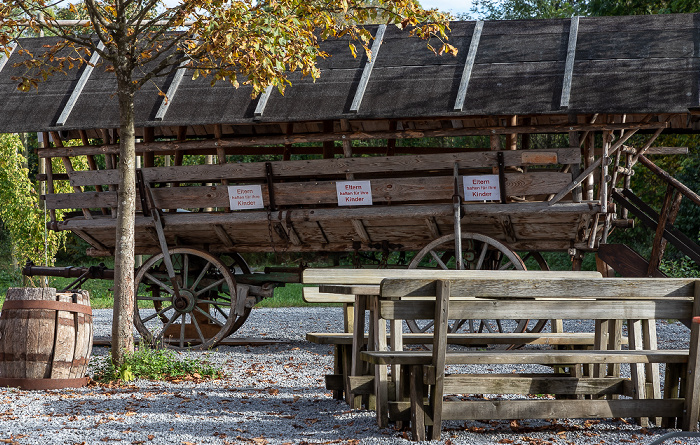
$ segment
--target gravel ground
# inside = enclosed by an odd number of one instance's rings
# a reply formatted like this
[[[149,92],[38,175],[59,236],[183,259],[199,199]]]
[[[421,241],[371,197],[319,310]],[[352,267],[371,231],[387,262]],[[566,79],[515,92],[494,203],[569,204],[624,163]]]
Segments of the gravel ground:
[[[409,444],[407,433],[391,428],[381,429],[376,426],[373,412],[361,410],[352,411],[343,401],[334,400],[324,388],[324,375],[332,371],[332,347],[306,343],[305,333],[315,331],[337,332],[343,324],[339,308],[285,308],[281,309],[256,309],[236,336],[275,339],[283,342],[262,346],[221,347],[206,353],[186,353],[210,361],[225,369],[226,379],[201,383],[186,382],[170,383],[139,381],[125,388],[96,386],[71,390],[30,392],[8,389],[0,390],[0,443],[39,444],[99,444],[108,443],[147,444]],[[442,440],[431,443],[456,444],[595,444],[650,443],[672,430],[638,427],[629,419],[602,421],[564,419],[557,421],[541,421],[445,422]],[[659,322],[660,348],[687,348],[688,330],[681,325]],[[111,310],[95,310],[95,337],[110,335]],[[674,439],[663,443],[700,443],[700,438]],[[107,347],[94,347],[94,356],[107,354]],[[589,327],[574,323],[566,329],[583,329]]]

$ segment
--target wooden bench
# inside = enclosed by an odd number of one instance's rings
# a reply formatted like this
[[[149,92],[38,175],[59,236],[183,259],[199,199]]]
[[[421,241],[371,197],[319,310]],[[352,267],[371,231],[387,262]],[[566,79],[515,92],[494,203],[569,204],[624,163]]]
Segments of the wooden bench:
[[[401,389],[402,399],[389,402],[385,382],[377,385],[377,412],[385,417],[390,410],[392,419],[410,421],[414,440],[424,440],[427,426],[430,439],[439,439],[443,420],[471,419],[584,418],[633,417],[644,423],[648,417],[671,427],[677,417],[683,430],[696,431],[700,406],[700,378],[697,374],[700,325],[693,323],[689,334],[690,350],[656,350],[655,319],[692,319],[700,314],[700,288],[697,281],[686,279],[562,279],[530,278],[495,280],[471,279],[387,279],[382,282],[377,315],[384,320],[400,320],[431,316],[435,324],[432,351],[362,351],[361,358],[378,366],[400,366],[406,383]],[[596,337],[603,336],[602,326],[610,319],[627,320],[629,350],[606,350],[607,343],[599,337],[593,350],[573,351],[537,350],[459,351],[447,350],[447,319],[466,318],[514,318],[550,318],[599,320]],[[533,364],[570,367],[570,374],[520,375],[446,374],[445,365],[477,365],[510,364],[518,365]],[[555,394],[572,397],[568,399],[545,399],[444,401],[445,394]],[[609,377],[603,368],[609,364],[629,364],[631,378]],[[664,396],[660,396],[659,363],[666,363]],[[586,363],[597,366],[595,375],[583,376],[581,370]]]
[[[360,396],[376,393],[366,388],[374,385],[372,376],[366,377],[374,371],[368,370],[359,357],[359,353],[367,343],[372,351],[377,349],[374,333],[375,327],[372,323],[368,327],[369,332],[360,342],[360,337],[353,341],[353,332],[365,332],[365,312],[370,309],[369,297],[379,295],[379,286],[384,278],[409,278],[469,277],[489,279],[531,277],[543,276],[548,277],[558,277],[601,278],[600,273],[585,271],[493,271],[471,270],[466,271],[411,269],[370,269],[310,268],[303,271],[302,280],[303,284],[315,284],[321,287],[304,287],[304,301],[319,303],[342,303],[344,307],[344,333],[309,333],[306,338],[311,342],[333,345],[335,349],[334,362],[334,373],[327,376],[326,381],[327,389],[332,390],[335,398],[345,398],[350,405],[357,408],[361,406]],[[478,344],[517,344],[521,341],[529,343],[539,341],[555,344],[590,344],[590,335],[559,335],[562,330],[555,325],[555,335],[514,338],[510,341],[502,336],[485,334],[479,340],[477,336],[470,340],[458,340],[460,336],[450,335],[450,341],[454,341],[458,344],[474,341]],[[391,323],[390,329],[394,335],[388,337],[394,348],[398,348],[402,340],[406,339],[407,344],[428,344],[432,341],[431,334],[420,336],[402,334],[402,323]],[[397,367],[394,374],[399,375]]]

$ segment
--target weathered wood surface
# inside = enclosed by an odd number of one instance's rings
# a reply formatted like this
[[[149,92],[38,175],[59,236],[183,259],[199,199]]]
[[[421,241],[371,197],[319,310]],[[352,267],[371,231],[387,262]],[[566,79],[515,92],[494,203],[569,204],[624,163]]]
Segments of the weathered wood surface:
[[[412,202],[449,202],[454,194],[453,188],[454,180],[450,175],[441,177],[377,178],[371,180],[373,203]],[[212,207],[229,208],[229,187],[245,189],[245,185],[231,186],[215,186],[163,188],[158,187],[151,189],[156,206],[161,209],[186,209]],[[274,185],[275,204],[279,206],[318,205],[338,205],[336,181],[308,181],[310,182],[278,183]],[[549,173],[539,172],[535,173],[506,173],[506,188],[508,196],[520,196],[539,195],[551,193],[567,185],[571,180],[571,174],[554,172]],[[46,195],[46,204],[48,209],[69,209],[85,207],[96,208],[117,206],[118,192],[94,192],[55,194]],[[270,206],[268,184],[262,184],[262,193],[265,206]],[[137,195],[137,211],[141,210],[140,201]]]
[[[269,213],[263,210],[212,213],[189,212],[163,213],[166,240],[173,245],[186,245],[203,248],[212,252],[250,252],[273,251],[283,249],[291,251],[352,251],[358,235],[349,221],[360,220],[372,243],[363,242],[363,249],[380,249],[383,240],[393,244],[395,250],[418,250],[435,239],[426,224],[426,218],[433,218],[439,231],[443,233],[452,233],[452,204],[382,205],[351,208],[308,208],[283,210]],[[508,242],[512,248],[520,250],[565,250],[571,247],[572,239],[576,248],[585,248],[586,242],[578,239],[577,235],[589,216],[599,209],[593,203],[561,203],[551,207],[544,203],[490,204],[476,204],[464,205],[463,231],[476,231],[506,242],[502,228],[496,217],[509,214],[516,240]],[[85,220],[82,216],[69,218],[52,226],[53,230],[71,230],[83,238],[98,251],[107,251],[114,246],[115,219],[102,215],[95,214],[92,220]],[[135,219],[137,253],[147,254],[159,251],[158,244],[149,232],[153,227],[153,219],[137,215]],[[217,225],[228,238],[223,240],[216,230]],[[295,245],[291,235],[296,236],[301,244]]]
[[[421,224],[426,217],[452,217],[452,205],[425,204],[427,205],[368,206],[353,208],[292,209],[275,212],[270,216],[267,211],[242,211],[230,213],[169,213],[162,216],[166,226],[177,227],[189,230],[196,226],[205,227],[215,224],[265,224],[269,221],[276,222],[290,221],[295,222],[315,222],[342,221],[348,219],[374,220],[383,218],[387,220],[400,220],[404,218],[421,218]],[[582,214],[593,214],[601,210],[596,202],[586,203],[562,203],[550,206],[546,203],[533,203],[503,204],[469,204],[463,206],[467,218],[508,214],[512,217],[527,216],[549,222],[554,218],[577,218]],[[112,229],[116,226],[114,219],[109,217],[96,217],[90,220],[72,218],[61,222],[56,226],[60,230],[87,230]],[[153,219],[137,215],[135,219],[135,226],[139,229],[153,226]]]
[[[343,285],[356,284],[379,285],[385,278],[406,279],[425,279],[429,280],[444,279],[457,279],[462,278],[495,280],[558,277],[570,279],[577,278],[584,279],[601,278],[601,273],[593,271],[496,271],[466,270],[462,271],[452,270],[400,269],[357,269],[321,268],[308,268],[303,271],[302,282],[312,284],[334,284]]]
[[[477,279],[462,280],[445,275],[444,279],[452,279],[452,297],[521,298],[548,297],[557,298],[562,296],[586,298],[619,298],[630,297],[634,298],[647,297],[657,298],[670,297],[692,299],[696,280],[680,278],[675,279],[637,278],[604,279],[576,278],[545,278],[532,276],[521,279],[513,279],[505,278],[497,281]],[[410,280],[388,279],[382,283],[382,295],[386,297],[425,296],[435,297],[436,293],[435,281],[438,277],[427,277],[423,280],[415,276]]]
[[[350,304],[354,303],[355,299],[354,295],[334,293],[320,292],[318,287],[305,287],[302,289],[303,293],[303,298],[306,303],[341,303]]]
[[[594,345],[594,333],[447,333],[447,343],[466,346],[480,346],[489,344],[542,345]],[[318,332],[316,333],[307,333],[306,337],[308,341],[319,344],[351,345],[353,338],[353,333],[328,333]],[[433,337],[432,333],[403,333],[401,337],[404,344],[423,344],[430,343]],[[622,338],[622,344],[627,344],[627,338]],[[387,338],[391,340],[391,334]]]
[[[0,365],[0,378],[49,378],[51,374],[51,355],[53,351],[53,343],[56,322],[55,311],[49,310],[34,310],[22,317],[15,311],[4,311],[0,313],[0,350],[1,354]],[[56,290],[52,288],[9,288],[5,301],[56,301]],[[27,352],[33,353],[27,358]]]
[[[490,126],[478,128],[448,128],[432,130],[411,130],[350,132],[316,133],[303,133],[255,136],[244,136],[215,140],[186,141],[173,143],[169,142],[136,143],[136,153],[193,150],[220,147],[224,148],[276,144],[292,144],[344,140],[393,139],[416,139],[434,137],[482,136],[529,133],[552,133],[572,131],[606,131],[667,128],[667,122],[632,123],[620,124],[562,124],[542,125]],[[38,151],[40,157],[95,155],[106,154],[119,154],[119,144],[112,145],[64,147]]]
[[[551,374],[547,374],[531,377],[522,377],[509,374],[461,374],[447,376],[445,380],[444,393],[449,394],[560,394],[580,395],[585,394],[601,395],[610,394],[626,394],[631,395],[633,389],[626,378],[573,378],[569,376],[558,376]]]
[[[56,379],[69,378],[72,363],[76,346],[76,334],[77,328],[73,314],[65,311],[58,311],[57,316],[57,321],[54,344],[53,359],[51,374],[51,378]],[[57,293],[57,300],[62,302],[71,303],[72,299],[71,294]],[[47,341],[50,339],[43,339]]]
[[[542,419],[585,418],[622,418],[646,416],[659,416],[680,415],[682,411],[682,399],[670,399],[668,400],[517,400],[456,402],[447,401],[443,403],[443,420],[474,419],[531,419],[538,418]]]
[[[5,385],[9,384],[27,389],[43,389],[80,386],[86,383],[84,379],[92,347],[92,319],[88,292],[70,293],[58,293],[52,288],[10,288],[0,318],[0,377]],[[36,308],[28,307],[10,307],[14,303],[33,303],[42,305]]]
[[[456,161],[464,168],[483,168],[497,165],[496,152],[437,153],[430,155],[344,158],[285,161],[274,161],[270,162],[274,177],[282,179],[290,178],[344,175],[348,173],[361,174],[412,172],[432,170],[443,170],[451,173],[452,166]],[[265,162],[250,162],[213,165],[198,165],[146,168],[142,169],[146,182],[195,182],[220,181],[224,179],[242,181],[266,178]],[[579,162],[578,148],[571,148],[518,151],[504,151],[505,166],[562,164],[571,164]],[[71,184],[85,186],[99,184],[118,184],[118,171],[113,169],[96,171],[76,171],[69,173]]]
[[[636,363],[688,363],[689,350],[673,350],[637,351],[622,350],[612,351],[585,350],[579,351],[553,350],[525,350],[461,352],[451,351],[445,355],[445,365],[512,364],[536,364],[558,366],[581,364]],[[432,351],[364,351],[360,353],[363,360],[373,364],[389,365],[393,364],[408,365],[414,364],[427,365],[432,364]]]
[[[679,300],[675,299],[641,300],[632,305],[626,302],[613,300],[575,299],[567,299],[558,301],[536,300],[523,298],[518,300],[487,300],[479,299],[450,301],[449,319],[581,319],[585,313],[585,319],[681,319],[686,318],[692,306],[692,300],[688,299]],[[433,319],[431,312],[436,304],[432,301],[404,299],[400,301],[383,301],[381,305],[381,317],[388,319]]]

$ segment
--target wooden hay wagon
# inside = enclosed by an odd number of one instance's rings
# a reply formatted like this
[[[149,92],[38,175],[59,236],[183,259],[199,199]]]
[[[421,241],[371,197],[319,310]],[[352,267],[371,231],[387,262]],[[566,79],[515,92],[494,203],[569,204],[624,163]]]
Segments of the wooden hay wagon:
[[[617,217],[611,194],[615,187],[628,187],[632,167],[643,153],[678,153],[678,148],[652,147],[661,131],[698,131],[698,94],[694,91],[699,64],[691,50],[678,49],[678,41],[693,42],[696,15],[499,22],[453,22],[451,43],[461,50],[457,57],[437,57],[425,51],[424,43],[386,26],[373,27],[375,57],[352,59],[343,42],[325,42],[330,58],[321,62],[322,76],[316,83],[297,77],[285,96],[271,90],[252,100],[249,90],[192,79],[182,72],[145,88],[137,99],[137,177],[136,254],[150,255],[136,273],[137,300],[153,303],[151,309],[136,309],[136,328],[151,341],[171,340],[173,347],[210,347],[240,327],[256,301],[271,295],[272,275],[252,274],[243,257],[250,252],[344,252],[355,258],[370,252],[380,267],[427,267],[493,269],[525,269],[523,257],[534,256],[542,269],[541,251],[567,251],[579,266],[582,252],[596,251],[612,229],[629,223]],[[43,148],[37,152],[45,161],[46,205],[51,213],[50,230],[69,230],[89,243],[91,256],[114,254],[118,181],[118,124],[112,75],[95,68],[69,74],[66,82],[49,81],[51,95],[24,95],[9,88],[13,54],[0,73],[0,94],[13,108],[13,115],[0,118],[0,131],[42,131]],[[478,329],[541,329],[542,324],[522,321],[508,327],[486,321]],[[73,193],[56,193],[55,182],[69,180]],[[638,148],[627,145],[634,134],[649,135]],[[77,171],[75,157],[86,156],[89,170]],[[67,173],[53,171],[50,159],[60,159]],[[28,48],[42,44],[41,39],[25,39],[21,44]],[[156,94],[157,89],[167,91],[167,101]],[[673,88],[663,80],[674,77]],[[543,145],[554,140],[559,148]],[[261,156],[247,163],[247,155]],[[56,210],[68,211],[57,219]]]

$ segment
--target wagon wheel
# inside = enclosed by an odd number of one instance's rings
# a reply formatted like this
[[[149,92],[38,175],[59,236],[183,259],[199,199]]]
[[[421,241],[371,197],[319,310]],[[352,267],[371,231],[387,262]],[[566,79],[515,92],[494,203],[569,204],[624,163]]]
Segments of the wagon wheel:
[[[524,263],[523,259],[506,245],[490,237],[478,233],[462,232],[463,259],[467,269],[484,270],[527,270]],[[448,328],[449,332],[470,332],[474,333],[491,332],[540,332],[548,320],[535,320],[517,319],[505,321],[501,320],[463,319],[461,320],[452,320]],[[434,240],[417,253],[409,265],[409,269],[428,268],[442,269],[446,270],[455,268],[454,233]],[[423,322],[419,320],[407,320],[407,324],[411,332],[425,332],[432,329],[433,322]],[[529,254],[540,264],[546,264],[540,254],[535,251]]]
[[[159,253],[148,259],[137,272],[135,279],[136,300],[134,322],[137,329],[145,340],[154,345],[161,344],[174,349],[206,349],[214,346],[240,326],[248,316],[251,308],[247,308],[242,316],[235,315],[236,295],[235,279],[232,272],[221,260],[204,251],[188,248],[174,248],[169,251],[179,289],[180,299],[175,298],[175,292],[166,271],[163,254]],[[139,308],[139,302],[153,302],[153,309]]]

